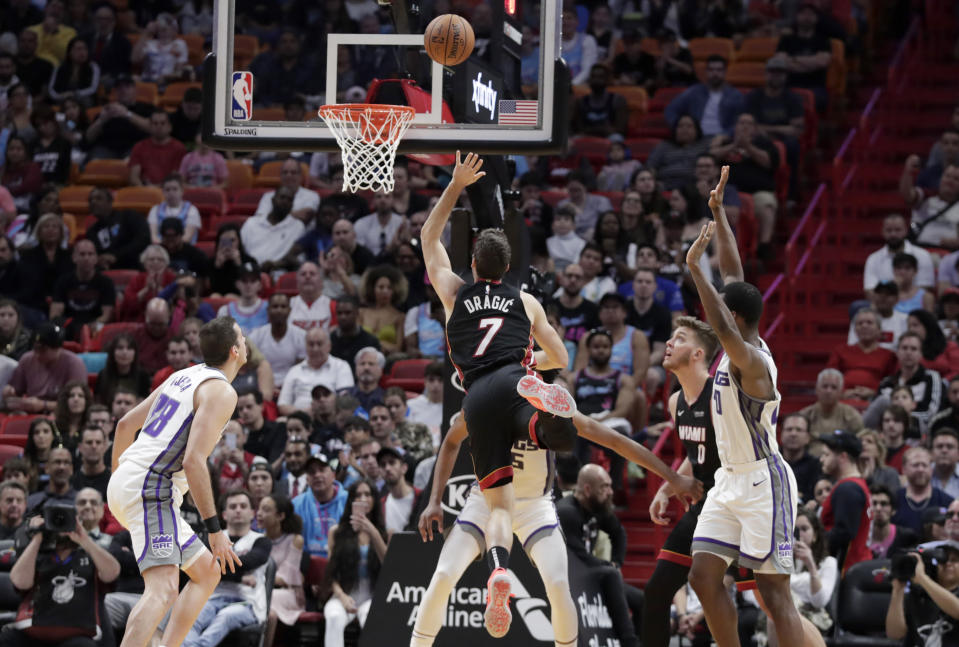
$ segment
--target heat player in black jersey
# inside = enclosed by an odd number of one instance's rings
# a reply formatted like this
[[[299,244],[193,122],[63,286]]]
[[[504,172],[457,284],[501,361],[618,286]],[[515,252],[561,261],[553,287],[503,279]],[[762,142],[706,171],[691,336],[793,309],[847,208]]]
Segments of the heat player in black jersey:
[[[561,339],[547,321],[543,307],[534,297],[500,281],[509,268],[510,246],[502,230],[485,229],[478,234],[473,250],[472,268],[474,283],[468,284],[453,272],[440,236],[462,190],[483,176],[481,159],[470,152],[462,161],[459,152],[451,181],[422,228],[421,239],[428,276],[444,306],[449,353],[467,392],[462,405],[468,429],[474,470],[490,512],[486,533],[487,557],[491,572],[485,617],[486,628],[493,637],[505,636],[511,620],[509,604],[508,548],[512,545],[513,474],[511,448],[516,440],[527,438],[539,446],[563,452],[573,449],[577,432],[570,419],[575,412],[575,402],[567,390],[539,381],[528,368],[543,370],[567,367],[568,355]],[[533,340],[543,349],[533,352]]]
[[[715,472],[720,464],[711,417],[712,379],[709,375],[709,365],[719,346],[718,339],[709,325],[691,317],[681,317],[676,320],[673,334],[666,346],[663,367],[677,377],[681,387],[669,400],[669,410],[686,452],[686,457],[679,469],[680,474],[693,475],[702,482],[706,493],[713,486]],[[667,647],[670,639],[670,605],[675,594],[686,582],[691,562],[691,546],[698,517],[706,497],[683,515],[662,546],[656,568],[645,589],[644,609],[642,625],[642,644],[646,647]],[[650,504],[650,515],[654,522],[665,525],[669,522],[664,516],[668,503],[668,494],[664,483]]]

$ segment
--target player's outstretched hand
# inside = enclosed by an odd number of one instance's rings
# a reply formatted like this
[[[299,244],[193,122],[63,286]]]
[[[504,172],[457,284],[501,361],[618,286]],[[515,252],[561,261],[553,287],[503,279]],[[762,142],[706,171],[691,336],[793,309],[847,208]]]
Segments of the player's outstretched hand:
[[[209,543],[214,559],[219,563],[221,570],[221,574],[225,574],[228,565],[231,573],[235,573],[236,566],[242,566],[242,562],[233,550],[232,543],[225,533],[221,531],[209,535]]]
[[[670,520],[666,515],[669,499],[668,495],[660,489],[654,497],[649,506],[649,513],[652,521],[659,525],[668,525]]]
[[[486,174],[485,171],[480,170],[483,164],[483,160],[476,153],[467,153],[466,157],[462,159],[460,151],[456,151],[456,164],[453,173],[452,182],[462,188],[464,188],[476,182]]]
[[[725,187],[728,180],[729,169],[729,165],[724,165],[721,169],[720,179],[715,189],[711,191],[708,204],[714,216],[719,213],[719,211],[723,204]]]
[[[688,268],[698,267],[701,258],[706,251],[715,229],[715,221],[711,221],[702,227],[701,233],[688,250],[686,258],[686,263]]]
[[[419,518],[418,527],[423,542],[432,541],[433,537],[434,521],[438,531],[441,535],[443,531],[443,512],[440,505],[431,501],[424,509]]]
[[[704,493],[703,483],[691,476],[677,475],[676,479],[670,483],[671,494],[677,496],[687,511],[690,503],[694,504],[700,500]]]

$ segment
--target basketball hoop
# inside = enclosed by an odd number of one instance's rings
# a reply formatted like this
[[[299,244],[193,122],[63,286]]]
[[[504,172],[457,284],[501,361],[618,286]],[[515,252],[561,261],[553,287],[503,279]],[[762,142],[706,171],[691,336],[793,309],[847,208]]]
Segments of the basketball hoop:
[[[366,190],[389,192],[394,188],[393,171],[398,144],[415,116],[415,109],[408,106],[369,104],[337,104],[321,106],[318,113],[333,133],[342,152],[344,176],[342,189],[351,191]]]

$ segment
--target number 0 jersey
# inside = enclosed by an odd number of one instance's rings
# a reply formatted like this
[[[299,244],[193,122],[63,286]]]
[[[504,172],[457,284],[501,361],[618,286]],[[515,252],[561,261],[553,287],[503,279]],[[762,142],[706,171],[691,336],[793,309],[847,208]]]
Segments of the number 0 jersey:
[[[723,466],[748,463],[764,459],[779,454],[776,432],[776,427],[781,396],[776,387],[778,371],[774,360],[765,341],[760,339],[759,351],[769,373],[773,389],[773,397],[769,400],[756,399],[745,393],[735,377],[731,374],[731,366],[728,354],[722,357],[714,377],[711,407],[719,456]]]
[[[708,378],[698,398],[691,405],[685,400],[685,395],[681,388],[678,397],[675,424],[691,464],[694,477],[701,481],[707,492],[714,484],[714,474],[721,465],[718,452],[710,402],[713,397],[713,378]]]
[[[472,284],[465,284],[458,290],[453,310],[447,322],[446,332],[450,358],[459,373],[465,390],[480,376],[492,370],[511,363],[517,363],[528,366],[532,358],[532,325],[526,313],[519,289],[496,281],[479,280]]]
[[[152,484],[158,498],[164,499],[173,492],[165,492],[175,485],[181,495],[188,491],[187,479],[181,467],[194,415],[194,396],[197,388],[206,381],[212,379],[228,379],[220,370],[200,364],[173,373],[159,388],[159,392],[135,441],[124,451],[119,460],[120,465],[128,461],[147,473],[147,486]]]

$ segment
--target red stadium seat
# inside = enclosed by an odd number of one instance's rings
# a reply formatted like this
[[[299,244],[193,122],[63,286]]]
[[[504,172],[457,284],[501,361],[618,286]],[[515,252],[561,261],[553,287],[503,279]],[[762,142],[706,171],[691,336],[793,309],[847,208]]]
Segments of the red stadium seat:
[[[0,438],[2,438],[4,444],[17,446],[21,448],[25,447],[28,438],[27,434],[1,434]]]
[[[393,364],[389,375],[384,378],[383,383],[384,389],[393,386],[398,386],[406,390],[419,392],[423,391],[425,384],[425,368],[434,360],[424,359],[409,359],[405,360],[400,360]]]
[[[132,334],[136,334],[144,325],[138,322],[115,322],[107,324],[95,335],[91,335],[88,327],[84,326],[84,334],[86,337],[84,346],[88,352],[98,352],[102,350],[110,340],[119,334],[126,332]]]
[[[266,188],[251,188],[249,189],[242,189],[235,192],[228,208],[228,215],[236,215],[249,216],[255,213],[263,194],[270,190]]]
[[[20,446],[9,444],[0,444],[0,468],[8,459],[22,455],[23,450]]]
[[[111,279],[118,293],[123,293],[127,286],[139,272],[138,270],[122,269],[115,269],[103,271],[103,275]]]
[[[328,559],[320,556],[311,555],[310,558],[309,568],[305,578],[304,587],[306,590],[310,590],[312,586],[322,584]],[[295,624],[300,627],[309,626],[317,626],[323,621],[324,617],[322,611],[303,611],[299,616]]]
[[[15,415],[7,418],[4,422],[1,434],[3,436],[12,435],[27,435],[32,421],[36,418],[44,417],[39,415]]]
[[[199,188],[187,188],[184,192],[184,199],[192,203],[200,212],[202,216],[206,217],[223,215],[226,211],[227,207],[226,195],[223,189],[198,187]]]
[[[236,298],[228,297],[204,297],[203,302],[208,304],[213,309],[214,313],[217,313],[221,307],[237,300]]]
[[[287,294],[294,297],[299,292],[296,283],[296,272],[288,272],[281,275],[277,280],[275,286],[275,291],[280,293]]]

